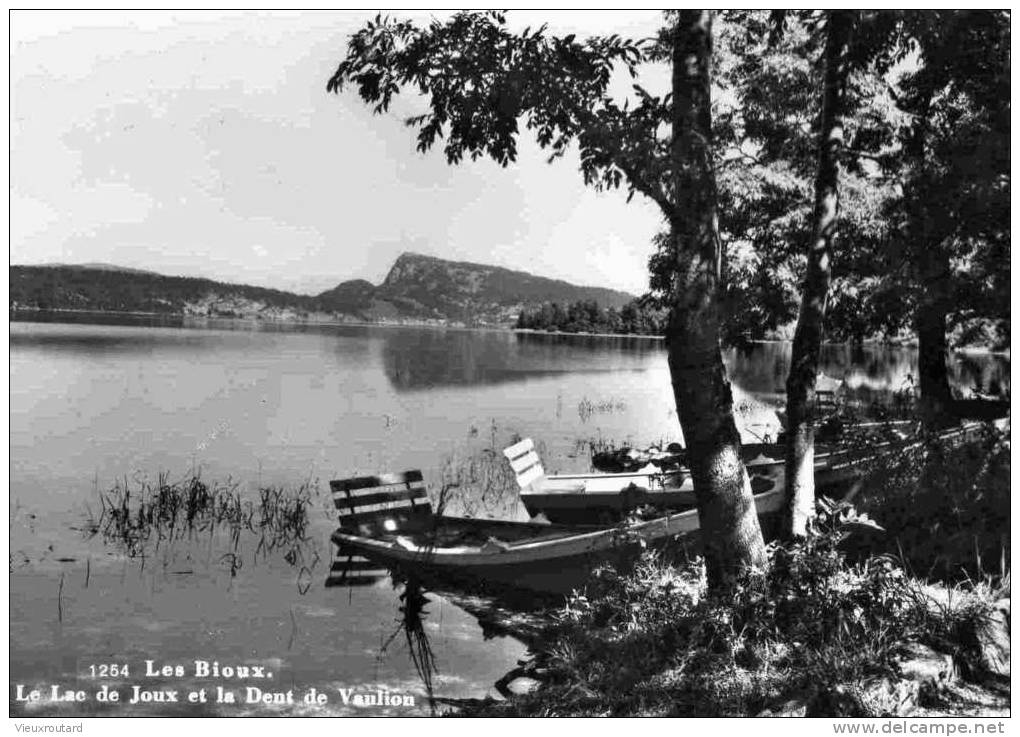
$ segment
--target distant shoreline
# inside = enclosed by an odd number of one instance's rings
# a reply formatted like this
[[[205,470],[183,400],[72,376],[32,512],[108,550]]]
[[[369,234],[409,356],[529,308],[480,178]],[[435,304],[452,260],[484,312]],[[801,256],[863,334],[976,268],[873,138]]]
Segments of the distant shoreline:
[[[431,329],[440,330],[467,330],[483,332],[511,332],[511,328],[491,325],[479,325],[471,326],[458,323],[442,323],[434,321],[405,321],[327,320],[323,319],[261,316],[204,315],[174,312],[115,311],[96,310],[9,308],[9,314],[22,316],[41,315],[53,316],[72,315],[114,317],[118,316],[162,318],[181,320],[202,321],[217,321],[253,325],[264,324],[321,326],[336,326]]]
[[[460,323],[419,322],[415,321],[400,322],[352,320],[330,320],[263,317],[202,315],[172,312],[111,311],[95,310],[10,308],[10,312],[16,314],[129,316],[138,317],[172,318],[198,320],[216,320],[255,324],[266,323],[305,325],[353,326],[362,327],[405,327],[513,333],[560,336],[620,338],[636,338],[656,340],[663,340],[665,336],[644,334],[549,331],[490,325],[467,325]]]
[[[492,325],[466,325],[461,323],[417,322],[413,321],[399,322],[353,320],[325,320],[265,317],[211,316],[171,312],[110,311],[96,310],[10,308],[9,313],[15,315],[84,315],[168,318],[224,321],[236,323],[263,324],[342,326],[391,328],[422,328],[440,330],[461,330],[569,337],[623,338],[662,341],[665,336],[644,334],[549,331],[526,328],[504,327]],[[954,353],[965,354],[1010,356],[1010,348],[998,350],[985,346],[967,346],[950,350]],[[862,345],[917,349],[917,340],[900,340],[866,339]],[[753,344],[790,343],[788,338],[750,340]],[[825,343],[829,345],[850,345],[847,343]]]
[[[649,334],[623,333],[583,332],[555,331],[551,331],[526,328],[508,328],[508,330],[515,333],[543,335],[568,336],[592,337],[633,338],[637,338],[657,340],[663,340],[665,336]]]

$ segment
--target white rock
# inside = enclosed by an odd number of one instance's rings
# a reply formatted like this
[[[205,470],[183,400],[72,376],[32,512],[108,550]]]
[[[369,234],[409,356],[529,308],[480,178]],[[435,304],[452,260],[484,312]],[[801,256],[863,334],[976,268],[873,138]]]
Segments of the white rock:
[[[536,690],[541,686],[541,682],[532,678],[524,676],[520,676],[511,681],[506,687],[508,691],[516,695],[523,695],[531,693]]]

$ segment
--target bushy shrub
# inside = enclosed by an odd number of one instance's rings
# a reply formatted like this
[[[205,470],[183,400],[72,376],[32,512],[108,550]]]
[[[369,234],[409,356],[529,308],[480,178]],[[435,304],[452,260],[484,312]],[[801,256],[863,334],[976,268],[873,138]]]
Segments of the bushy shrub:
[[[879,538],[871,538],[851,553],[853,558],[883,552],[900,556],[911,574],[951,585],[993,577],[998,581],[1008,572],[1003,562],[1009,560],[1010,536],[1010,435],[989,425],[978,442],[952,447],[934,437],[908,452],[882,457],[865,480],[856,504],[881,522],[887,533]]]
[[[628,575],[607,567],[597,571],[583,590],[574,593],[550,630],[547,645],[535,658],[547,674],[545,688],[498,708],[518,714],[635,714],[738,715],[756,714],[768,705],[794,698],[806,699],[869,676],[889,674],[902,644],[914,641],[943,645],[960,629],[960,619],[974,616],[980,606],[965,597],[950,606],[933,606],[920,583],[908,576],[893,556],[880,556],[850,564],[840,547],[853,531],[875,524],[848,506],[826,503],[807,539],[794,544],[770,546],[771,575],[745,578],[727,598],[713,597],[706,592],[703,562],[699,559],[673,567],[656,554],[647,552]]]

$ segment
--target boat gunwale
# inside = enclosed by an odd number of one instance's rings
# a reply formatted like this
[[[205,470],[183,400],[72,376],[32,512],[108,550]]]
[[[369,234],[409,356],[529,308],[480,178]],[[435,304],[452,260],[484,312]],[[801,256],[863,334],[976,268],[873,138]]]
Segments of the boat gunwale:
[[[814,455],[815,471],[823,470],[840,471],[856,463],[862,463],[873,459],[890,450],[905,451],[915,449],[924,443],[924,438],[916,439],[884,440],[866,449],[833,449]],[[624,477],[661,478],[685,474],[689,476],[689,471],[685,468],[665,471],[614,473],[610,474],[597,472],[546,476],[550,480],[608,479]],[[601,489],[591,490],[583,488],[552,492],[529,488],[520,489],[521,496],[547,496],[563,494],[578,494],[588,496],[611,495],[619,494],[622,489],[614,491]],[[952,440],[983,427],[989,422],[976,420],[966,422],[957,427],[949,428],[938,434],[940,440]],[[745,462],[745,468],[758,468],[785,466],[785,459],[771,459],[764,461],[751,460]],[[648,491],[655,494],[683,493],[688,491],[681,486],[674,489],[657,489]],[[989,421],[1000,430],[1008,424],[1009,417]],[[899,423],[912,423],[915,421],[895,421]]]
[[[331,535],[334,542],[366,548],[388,556],[414,562],[469,566],[506,565],[601,552],[629,536],[636,536],[635,543],[640,539],[650,540],[697,531],[700,527],[697,510],[693,509],[664,515],[637,523],[605,527],[547,540],[534,540],[508,544],[504,547],[495,547],[483,552],[482,546],[464,546],[444,548],[417,545],[413,548],[406,547],[395,541],[385,541],[340,528]],[[780,488],[754,496],[759,515],[775,511],[781,506],[783,492]],[[538,556],[533,554],[556,550],[556,555]],[[469,518],[447,517],[461,523]],[[694,524],[686,530],[690,521]]]

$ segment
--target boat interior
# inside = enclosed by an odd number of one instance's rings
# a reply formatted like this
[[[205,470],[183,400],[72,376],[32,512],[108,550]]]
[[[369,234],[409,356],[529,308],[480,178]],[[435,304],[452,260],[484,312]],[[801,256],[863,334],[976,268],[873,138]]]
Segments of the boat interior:
[[[445,548],[493,545],[499,546],[555,540],[600,529],[596,526],[557,525],[545,523],[519,522],[439,516],[425,511],[418,512],[407,508],[398,508],[391,510],[382,510],[375,514],[363,516],[351,524],[341,524],[341,531],[355,535],[385,542],[398,542],[401,537],[419,547]]]

